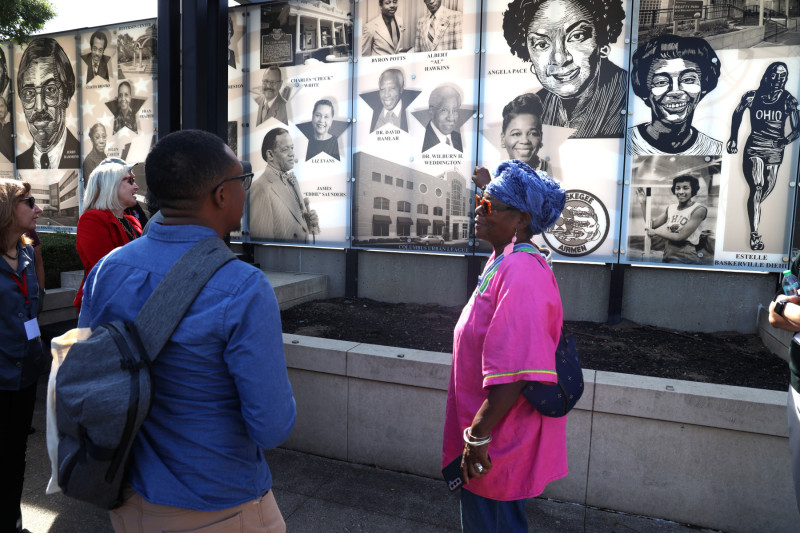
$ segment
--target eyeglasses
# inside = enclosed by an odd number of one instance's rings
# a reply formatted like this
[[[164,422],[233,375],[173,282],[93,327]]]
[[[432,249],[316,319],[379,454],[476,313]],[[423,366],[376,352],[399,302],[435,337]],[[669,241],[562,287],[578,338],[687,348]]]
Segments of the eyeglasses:
[[[242,180],[242,186],[245,191],[249,190],[250,186],[251,186],[254,173],[250,172],[241,175],[225,179],[218,184],[211,192],[215,193],[220,186],[227,182],[237,180]]]
[[[20,97],[24,108],[28,109],[34,106],[37,93],[41,94],[44,101],[48,106],[55,106],[59,104],[61,94],[62,84],[56,80],[51,80],[41,86],[23,87],[20,93]]]
[[[487,216],[491,216],[494,211],[499,212],[507,210],[517,210],[517,208],[510,206],[494,206],[493,208],[491,201],[483,198],[482,196],[475,194],[475,207],[476,211],[481,206],[483,206]]]
[[[20,202],[24,202],[28,204],[28,206],[32,209],[34,209],[36,202],[34,197],[30,196],[28,197],[23,197],[20,201]]]
[[[135,175],[132,173],[131,173],[127,176],[123,177],[122,181],[126,181],[126,180],[131,184],[129,185],[134,185],[135,183]]]

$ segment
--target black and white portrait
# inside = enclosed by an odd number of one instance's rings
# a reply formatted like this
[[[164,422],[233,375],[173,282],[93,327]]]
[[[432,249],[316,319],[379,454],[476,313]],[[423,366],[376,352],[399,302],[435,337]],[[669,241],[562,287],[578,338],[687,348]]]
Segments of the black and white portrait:
[[[664,156],[637,156],[634,162],[628,228],[628,259],[669,263],[702,265],[713,263],[715,247],[715,230],[719,198],[719,177],[721,166],[719,157],[688,156],[679,158]]]
[[[80,56],[86,67],[85,83],[89,83],[96,82],[95,77],[98,77],[107,82],[109,81],[110,60],[110,56],[105,54],[108,44],[108,38],[105,32],[101,30],[97,30],[90,36],[90,51]]]
[[[252,238],[289,242],[312,243],[320,231],[318,215],[315,210],[310,209],[310,200],[304,196],[294,172],[295,162],[294,143],[287,129],[278,127],[271,130],[263,137],[261,155],[266,164],[265,170],[253,183],[250,190],[249,228]]]
[[[361,98],[372,108],[373,112],[370,124],[370,134],[378,129],[389,126],[408,132],[408,121],[407,112],[408,106],[419,96],[420,90],[405,90],[405,74],[398,68],[391,68],[382,72],[378,81],[379,90],[360,94]]]
[[[445,146],[451,147],[459,152],[463,152],[463,146],[460,128],[463,123],[472,114],[467,110],[461,110],[462,98],[460,92],[454,87],[450,85],[442,85],[434,89],[429,96],[428,108],[429,120],[426,125],[422,148],[422,153],[435,147],[441,148]]]
[[[8,64],[5,52],[2,46],[0,46],[0,97],[3,97],[7,104],[8,105],[10,101],[11,83],[11,79],[9,73]]]
[[[361,56],[384,55],[392,55],[406,52],[410,48],[402,46],[407,29],[403,21],[397,14],[399,0],[378,0],[380,11],[379,15],[363,24],[361,43]]]
[[[88,179],[92,172],[107,156],[106,152],[107,138],[107,132],[105,127],[100,123],[95,123],[90,127],[89,134],[89,139],[93,148],[85,155],[83,166],[84,172],[84,179]]]
[[[627,150],[632,155],[703,155],[716,156],[722,154],[722,142],[707,135],[692,125],[695,110],[705,96],[716,88],[721,72],[721,63],[713,49],[704,39],[664,34],[645,43],[637,48],[632,57],[632,85],[634,93],[650,107],[651,121],[637,125],[630,129],[627,142]]]
[[[314,103],[311,121],[297,124],[298,128],[308,140],[308,145],[305,157],[306,161],[320,154],[325,154],[337,160],[341,160],[339,145],[339,136],[347,130],[348,121],[334,119],[335,113],[333,102],[329,99],[320,99]]]
[[[258,106],[257,113],[256,126],[260,125],[271,119],[275,119],[283,124],[288,125],[287,102],[280,92],[283,85],[282,72],[280,68],[276,66],[270,66],[262,72],[261,85],[256,91],[254,99]]]
[[[533,93],[525,93],[516,97],[503,108],[502,115],[502,126],[500,140],[501,148],[505,150],[509,159],[517,159],[526,163],[535,170],[548,171],[547,161],[539,157],[538,153],[543,146],[543,133],[542,122],[543,106],[539,97]]]
[[[227,126],[227,144],[231,149],[237,156],[239,155],[238,136],[238,121],[228,121]]]
[[[625,18],[622,0],[513,0],[503,14],[503,33],[512,53],[525,62],[531,62],[531,70],[543,88],[537,93],[543,104],[543,124],[576,129],[571,138],[623,137],[625,121],[621,113],[625,106],[627,91],[627,72],[609,60],[610,47],[620,36]]]
[[[797,98],[785,89],[790,74],[785,62],[772,62],[762,76],[758,89],[746,91],[735,109],[731,121],[731,134],[726,146],[728,154],[737,154],[739,132],[745,110],[749,110],[750,124],[750,133],[746,141],[742,158],[742,167],[743,175],[748,187],[747,210],[749,222],[749,245],[752,251],[764,250],[763,238],[759,231],[762,209],[762,203],[772,192],[778,180],[778,173],[783,160],[785,148],[800,137],[800,115]],[[790,133],[785,133],[788,124]]]
[[[431,52],[453,50],[460,50],[462,46],[463,31],[462,26],[462,12],[445,7],[443,0],[423,0],[427,11],[416,21],[414,52]]]
[[[122,81],[117,88],[117,99],[106,103],[106,105],[114,116],[113,125],[113,133],[116,134],[124,128],[128,128],[132,133],[138,134],[140,130],[138,119],[138,112],[147,99],[134,97],[131,83],[127,81]]]
[[[33,139],[33,145],[17,156],[17,169],[53,169],[80,168],[80,149],[79,142],[75,136],[66,126],[66,115],[70,100],[75,92],[75,75],[68,57],[59,43],[54,39],[47,37],[40,37],[32,40],[23,53],[17,72],[17,94],[22,106],[29,132]]]
[[[227,62],[229,67],[236,69],[237,63],[235,51],[231,48],[231,44],[234,33],[234,26],[232,17],[229,14],[228,19],[228,40],[227,38],[228,46],[228,58]]]

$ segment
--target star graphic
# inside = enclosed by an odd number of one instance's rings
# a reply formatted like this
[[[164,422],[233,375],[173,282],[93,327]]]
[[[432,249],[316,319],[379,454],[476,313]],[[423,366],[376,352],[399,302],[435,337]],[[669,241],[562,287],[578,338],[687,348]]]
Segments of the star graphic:
[[[383,105],[380,98],[380,92],[377,90],[372,92],[363,93],[359,95],[372,109],[373,113],[370,130],[370,134],[376,130],[376,124],[381,111],[383,110]],[[416,90],[406,89],[402,92],[400,100],[401,110],[401,124],[400,128],[404,131],[408,132],[407,122],[404,126],[403,124],[406,120],[406,111],[408,107],[419,95],[422,91]]]
[[[306,161],[307,161],[320,153],[328,153],[323,151],[323,147],[319,146],[312,147],[314,136],[314,127],[311,121],[297,124],[296,126],[309,141],[309,146],[306,155]],[[330,127],[328,131],[334,138],[338,139],[339,136],[346,131],[350,124],[348,122],[334,119],[331,123]],[[337,160],[341,159],[335,154],[327,154]]]
[[[87,67],[87,73],[91,71],[92,59],[92,53],[88,53],[81,56],[80,57]],[[90,83],[94,78],[94,77],[98,77],[107,81],[109,81],[107,77],[100,76],[99,74],[95,74],[91,76],[93,77],[86,79],[86,83]],[[110,57],[104,55],[102,60],[106,62],[106,66],[108,67],[108,63],[110,63]]]
[[[111,92],[112,90],[110,86],[108,87],[104,87],[100,89],[97,90],[97,94],[99,95],[100,100],[104,100],[110,98],[111,98]]]
[[[91,116],[93,113],[95,105],[91,104],[89,100],[84,100],[82,108],[83,114]]]
[[[150,92],[149,87],[151,80],[145,78],[141,78],[140,80],[134,83],[134,89],[137,93],[141,94]]]
[[[139,110],[143,105],[147,99],[141,98],[131,97],[130,107],[133,115],[135,117]],[[115,118],[119,115],[119,109],[117,99],[105,102],[106,107],[109,109]],[[127,127],[130,129],[126,124],[119,129],[123,129]],[[113,132],[117,134],[117,131]],[[138,134],[138,131],[134,132]]]

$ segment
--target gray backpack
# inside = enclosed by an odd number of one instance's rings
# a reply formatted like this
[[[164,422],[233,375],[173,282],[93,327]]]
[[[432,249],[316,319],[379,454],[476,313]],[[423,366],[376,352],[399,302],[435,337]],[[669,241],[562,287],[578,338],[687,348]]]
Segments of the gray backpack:
[[[235,257],[219,237],[209,237],[193,246],[171,268],[145,303],[134,323],[116,321],[94,328],[90,337],[71,346],[56,375],[55,398],[58,439],[57,482],[65,495],[108,509],[121,505],[120,494],[130,450],[139,429],[149,412],[153,394],[151,386],[151,366],[201,290],[217,270]]]

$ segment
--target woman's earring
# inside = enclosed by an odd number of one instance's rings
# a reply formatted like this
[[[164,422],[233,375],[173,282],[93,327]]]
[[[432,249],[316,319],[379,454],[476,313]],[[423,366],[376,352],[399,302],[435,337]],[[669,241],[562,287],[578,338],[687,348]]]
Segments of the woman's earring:
[[[517,239],[517,229],[515,229],[514,236],[513,236],[511,241],[512,245],[516,243]]]

